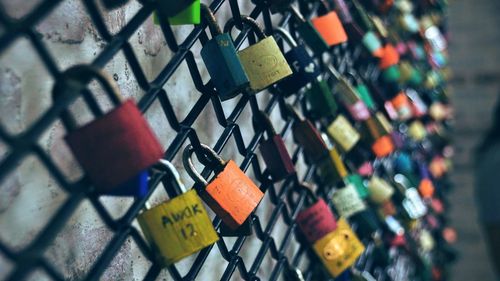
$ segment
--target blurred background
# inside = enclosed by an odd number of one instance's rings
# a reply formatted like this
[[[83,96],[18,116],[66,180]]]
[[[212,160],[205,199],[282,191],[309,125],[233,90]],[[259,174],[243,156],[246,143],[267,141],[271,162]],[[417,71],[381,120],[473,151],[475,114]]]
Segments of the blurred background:
[[[499,76],[498,59],[500,55],[500,32],[498,28],[500,21],[498,14],[500,10],[500,1],[492,0],[449,0],[449,23],[451,32],[450,57],[450,62],[454,75],[450,85],[454,95],[455,111],[455,134],[454,139],[455,149],[454,170],[452,177],[456,188],[451,194],[450,200],[452,205],[450,216],[458,233],[458,240],[456,247],[461,256],[453,270],[453,280],[495,280],[484,240],[484,236],[477,221],[477,212],[474,199],[473,150],[491,123],[493,111],[499,92]]]

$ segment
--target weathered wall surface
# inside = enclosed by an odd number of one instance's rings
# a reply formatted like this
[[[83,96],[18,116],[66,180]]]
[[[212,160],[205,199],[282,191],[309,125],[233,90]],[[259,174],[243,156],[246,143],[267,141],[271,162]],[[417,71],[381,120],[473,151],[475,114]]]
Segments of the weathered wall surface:
[[[452,33],[450,50],[451,62],[455,75],[452,85],[454,96],[456,123],[454,141],[456,152],[453,180],[456,186],[451,196],[450,201],[452,205],[451,217],[459,235],[457,247],[461,254],[461,258],[454,268],[454,280],[495,280],[487,254],[485,244],[476,219],[476,213],[473,194],[473,177],[472,173],[473,149],[491,122],[492,111],[500,92],[499,77],[500,70],[497,59],[500,55],[500,33],[498,29],[500,22],[498,15],[500,11],[500,2],[492,0],[456,0],[450,1],[450,26]]]
[[[5,226],[0,231],[0,239],[16,250],[21,250],[33,240],[68,197],[35,156],[27,156],[0,186],[0,225]],[[0,57],[0,122],[11,134],[17,134],[28,128],[52,105],[51,91],[54,81],[27,39],[16,40]],[[51,14],[37,25],[36,29],[57,63],[59,69],[63,70],[75,64],[91,62],[105,46],[105,42],[98,33],[89,18],[81,0],[65,0]],[[112,233],[101,220],[89,202],[84,201],[58,236],[45,256],[58,267],[69,280],[77,280],[85,275],[112,237]],[[154,25],[151,18],[142,25],[130,41],[148,79],[153,79],[172,56],[166,44],[159,27]],[[141,280],[150,266],[130,238],[101,279],[106,280]],[[66,134],[60,122],[55,122],[38,142],[48,153],[69,180],[73,181],[81,177],[81,171],[69,152],[62,138]],[[200,95],[195,89],[185,62],[164,87],[169,95],[179,121],[184,118]],[[105,67],[106,72],[112,76],[119,87],[122,96],[138,100],[144,93],[137,84],[134,76],[122,53],[118,53]],[[212,107],[208,106],[194,124],[201,141],[212,146],[224,128],[216,123]],[[154,103],[146,116],[165,148],[170,144],[174,136],[173,131],[161,113],[159,103]],[[108,29],[113,33],[118,32],[140,7],[137,1],[131,1],[125,8],[103,13]],[[219,279],[227,264],[215,247],[200,275],[202,280]],[[39,1],[0,0],[10,16],[19,18],[31,11]],[[132,203],[131,199],[103,197],[102,201],[110,213],[118,219]],[[240,119],[243,137],[247,145],[252,133],[248,107]],[[76,117],[83,122],[92,118],[80,102],[72,108]],[[209,79],[199,56],[200,47],[198,42],[192,50],[205,82]],[[232,142],[224,149],[223,157],[242,161]],[[253,260],[258,240],[245,242],[246,259]],[[0,280],[8,274],[12,267],[0,254]],[[193,28],[188,26],[174,27],[179,43]],[[177,157],[174,163],[181,171],[187,187],[193,183],[182,170],[181,158]],[[157,191],[151,200],[152,206],[167,198],[163,191]],[[99,86],[93,84],[95,92],[103,104],[110,107]],[[224,5],[218,15],[224,23],[229,15],[229,5]],[[242,1],[241,12],[249,11],[251,5],[250,1]],[[31,280],[46,280],[42,273],[36,272],[31,276]],[[227,115],[236,101],[232,100],[224,103]],[[6,155],[6,145],[0,142],[0,160]],[[260,270],[270,272],[274,263],[266,262]],[[259,208],[259,216],[266,217],[266,208]],[[180,263],[189,266],[192,262],[192,258]],[[226,243],[232,246],[231,238],[225,238]],[[160,279],[170,279],[163,272]],[[259,99],[267,99],[263,93]]]

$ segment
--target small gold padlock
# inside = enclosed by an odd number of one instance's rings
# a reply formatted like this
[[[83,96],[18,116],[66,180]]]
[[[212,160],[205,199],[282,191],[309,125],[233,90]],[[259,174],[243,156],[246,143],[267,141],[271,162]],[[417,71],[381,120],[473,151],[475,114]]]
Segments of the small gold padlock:
[[[204,206],[196,191],[192,189],[186,192],[184,186],[180,180],[178,173],[170,162],[161,159],[161,172],[167,173],[167,178],[173,185],[168,187],[183,193],[148,210],[144,210],[138,217],[138,222],[147,240],[150,244],[154,251],[156,259],[162,267],[165,267],[195,253],[219,240],[219,236],[215,230]]]
[[[260,41],[238,52],[238,55],[245,71],[250,81],[250,87],[254,92],[258,92],[268,87],[284,78],[293,74],[293,73],[284,56],[277,44],[275,40],[272,36],[267,37],[262,29],[254,19],[248,16],[241,16],[241,21],[250,27],[260,40]],[[235,20],[232,18],[227,23],[224,28],[224,33],[229,33],[235,24]]]

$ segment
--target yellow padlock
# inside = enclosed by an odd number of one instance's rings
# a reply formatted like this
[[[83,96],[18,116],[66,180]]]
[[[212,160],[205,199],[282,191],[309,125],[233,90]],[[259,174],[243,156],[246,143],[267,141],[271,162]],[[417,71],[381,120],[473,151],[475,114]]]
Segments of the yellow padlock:
[[[286,59],[272,36],[267,37],[262,29],[254,19],[248,16],[241,16],[241,21],[245,24],[251,27],[252,31],[256,34],[260,41],[238,52],[238,55],[242,65],[250,81],[250,87],[254,92],[258,92],[287,77],[293,73]],[[224,27],[224,32],[228,34],[236,23],[234,18],[231,18]]]
[[[338,276],[347,269],[352,266],[365,249],[364,245],[362,244],[345,219],[342,218],[338,220],[336,229],[314,243],[314,250],[330,274],[334,277]]]
[[[204,206],[196,191],[192,189],[186,192],[184,186],[180,180],[178,173],[170,162],[162,160],[162,172],[168,173],[167,177],[173,184],[167,188],[177,189],[183,193],[175,197],[150,209],[146,210],[139,214],[138,219],[139,224],[147,240],[153,249],[156,259],[161,266],[165,267],[197,252],[219,240],[219,237],[215,230]]]

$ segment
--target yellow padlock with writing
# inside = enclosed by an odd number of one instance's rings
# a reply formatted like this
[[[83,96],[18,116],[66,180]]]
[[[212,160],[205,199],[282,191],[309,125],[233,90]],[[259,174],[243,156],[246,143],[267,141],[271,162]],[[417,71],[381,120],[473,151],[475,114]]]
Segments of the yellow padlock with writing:
[[[293,74],[293,73],[287,61],[276,42],[272,36],[266,36],[264,32],[257,22],[252,18],[248,16],[241,16],[241,20],[243,24],[249,26],[258,38],[260,41],[242,50],[238,51],[238,56],[245,71],[250,81],[250,87],[253,92],[258,92],[287,77]],[[226,24],[224,28],[224,33],[229,33],[236,22],[232,17]]]
[[[163,160],[161,162],[160,171],[166,173],[165,178],[172,184],[166,187],[172,197],[171,199],[141,213],[139,215],[137,219],[146,239],[154,250],[156,260],[163,267],[170,265],[207,247],[219,240],[219,236],[215,230],[204,206],[200,198],[194,189],[184,192],[185,188],[181,181],[178,173],[170,162]]]

